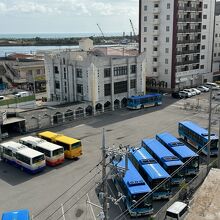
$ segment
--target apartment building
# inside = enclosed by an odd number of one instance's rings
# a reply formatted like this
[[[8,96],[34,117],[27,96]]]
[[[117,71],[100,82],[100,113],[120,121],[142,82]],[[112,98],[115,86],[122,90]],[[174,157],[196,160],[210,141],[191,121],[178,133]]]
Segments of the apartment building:
[[[47,83],[47,97],[49,102],[65,103],[69,103],[82,101],[88,103],[88,105],[92,107],[94,112],[108,107],[113,109],[126,105],[127,99],[129,96],[141,94],[145,93],[145,75],[146,70],[145,53],[139,54],[137,50],[126,50],[126,48],[93,48],[93,42],[89,39],[83,39],[79,44],[79,50],[71,51],[73,50],[59,51],[45,54],[45,63]]]
[[[212,65],[213,43],[214,26],[215,4],[215,0],[139,0],[139,10],[140,14],[139,18],[140,42],[139,48],[140,52],[146,51],[147,57],[147,88],[164,87],[168,90],[174,90],[199,84],[208,81],[212,81]]]

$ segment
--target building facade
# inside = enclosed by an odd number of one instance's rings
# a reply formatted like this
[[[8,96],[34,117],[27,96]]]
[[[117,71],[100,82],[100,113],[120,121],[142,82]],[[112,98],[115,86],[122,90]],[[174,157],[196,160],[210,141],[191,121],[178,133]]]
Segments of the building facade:
[[[140,4],[139,8],[140,14],[139,31],[140,43],[139,48],[140,52],[146,51],[147,55],[147,84],[149,88],[164,85],[169,89],[174,90],[203,83],[203,82],[212,80],[212,64],[213,44],[214,24],[215,0],[140,0]]]
[[[94,112],[100,110],[104,111],[105,108],[110,108],[113,110],[126,104],[128,97],[134,95],[145,93],[145,76],[146,62],[144,62],[145,58],[145,53],[138,55],[134,55],[131,53],[127,53],[123,48],[122,55],[118,54],[117,49],[105,48],[98,48],[94,49],[90,39],[86,39],[84,43],[80,41],[80,49],[77,51],[66,51],[49,53],[45,55],[45,63],[47,83],[47,95],[48,101],[60,103],[87,102]]]

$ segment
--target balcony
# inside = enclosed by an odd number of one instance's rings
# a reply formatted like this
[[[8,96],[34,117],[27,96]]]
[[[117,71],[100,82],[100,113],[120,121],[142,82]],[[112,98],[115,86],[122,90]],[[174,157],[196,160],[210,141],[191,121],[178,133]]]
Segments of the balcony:
[[[158,67],[159,64],[158,61],[153,61],[153,67]]]
[[[158,41],[153,41],[153,46],[159,46],[159,41],[157,40]]]
[[[176,55],[191,54],[196,53],[200,53],[200,50],[199,49],[189,50],[183,49],[182,51],[178,51],[177,50]]]
[[[153,22],[154,25],[159,25],[160,23],[159,19],[154,19]]]
[[[153,11],[154,14],[159,14],[160,12],[159,6],[158,8],[154,8]]]
[[[191,60],[184,60],[177,62],[176,61],[176,66],[186,65],[190,64],[199,63],[200,61],[200,59],[196,59],[198,58]]]
[[[159,51],[153,51],[153,57],[158,57],[159,55]]]
[[[154,35],[159,35],[159,30],[153,30],[153,35],[156,36]]]

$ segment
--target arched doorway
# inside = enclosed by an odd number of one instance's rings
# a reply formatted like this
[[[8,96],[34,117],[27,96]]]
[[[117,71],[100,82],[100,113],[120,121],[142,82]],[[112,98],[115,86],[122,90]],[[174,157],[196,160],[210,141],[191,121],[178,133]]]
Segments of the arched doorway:
[[[107,110],[111,110],[111,104],[108,100],[104,105],[104,110],[106,111]]]
[[[42,117],[41,121],[41,125],[42,129],[43,127],[47,127],[51,125],[51,119],[49,115],[46,114]]]
[[[64,113],[65,119],[66,121],[71,120],[75,119],[74,118],[74,114],[73,110],[69,109],[65,112],[65,115]]]
[[[120,107],[120,102],[117,98],[114,102],[114,107],[115,109],[119,109]]]
[[[54,124],[62,123],[63,121],[63,116],[61,112],[57,112],[53,117],[53,120]]]
[[[98,103],[95,108],[96,108],[96,112],[101,112],[102,110],[102,104]]]
[[[86,109],[86,115],[90,116],[91,114],[92,116],[92,106],[88,106]]]
[[[80,108],[77,108],[75,112],[76,116],[76,118],[79,118],[84,117],[84,109],[82,107],[78,107]]]
[[[126,107],[127,105],[127,98],[123,98],[121,101],[121,105],[122,107]]]

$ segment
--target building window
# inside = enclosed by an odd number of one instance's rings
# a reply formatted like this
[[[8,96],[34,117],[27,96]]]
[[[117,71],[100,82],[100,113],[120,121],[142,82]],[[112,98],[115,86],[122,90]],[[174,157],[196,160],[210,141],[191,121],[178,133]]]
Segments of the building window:
[[[205,30],[206,29],[206,25],[203,25],[203,29]]]
[[[144,21],[147,21],[147,16],[144,16]]]
[[[166,41],[168,44],[169,40],[169,37],[166,37]]]
[[[77,84],[77,93],[82,94],[83,94],[83,85],[81,84]]]
[[[168,69],[165,69],[165,74],[168,74]]]
[[[200,69],[204,69],[204,65],[200,65]]]
[[[64,72],[64,79],[68,78],[66,76],[66,72]]]
[[[107,78],[111,76],[111,68],[105,68],[104,71],[104,77]]]
[[[154,46],[153,51],[158,51],[157,47],[155,47]]]
[[[157,68],[153,68],[153,72],[157,72]]]
[[[136,88],[136,79],[132,79],[131,81],[130,79],[130,89],[132,89]]]
[[[220,53],[218,53],[218,56],[220,56]]]
[[[160,6],[158,4],[154,4],[154,8],[158,8]]]
[[[158,41],[158,37],[154,37],[153,39],[154,41]]]
[[[207,9],[208,7],[208,5],[206,4],[204,4],[204,9]]]
[[[153,58],[153,61],[156,62],[157,62],[157,58]]]
[[[170,15],[167,15],[166,18],[166,20],[170,20]]]
[[[144,27],[144,32],[147,32],[147,27]]]
[[[154,26],[154,30],[158,30],[158,26]]]
[[[202,39],[205,40],[206,39],[206,35],[202,35]]]
[[[170,9],[170,3],[167,3],[167,9]]]
[[[205,55],[201,55],[201,59],[205,59]]]
[[[78,68],[76,70],[76,74],[77,78],[82,78],[82,69]]]
[[[144,11],[147,11],[147,5],[144,6]]]
[[[118,82],[114,83],[114,94],[124,93],[127,92],[127,81],[120,81],[122,82]]]
[[[54,66],[54,71],[57,75],[59,73],[58,66]]]
[[[146,48],[144,48],[145,53],[146,52]]]
[[[55,81],[55,87],[56,89],[60,89],[60,82],[59,81]]]
[[[144,38],[144,42],[147,42],[147,38],[145,36]]]
[[[169,48],[165,48],[165,53],[169,53]]]
[[[203,19],[207,19],[207,15],[203,15]]]
[[[168,64],[168,59],[165,59],[165,64]]]
[[[65,65],[65,58],[63,58],[63,65]]]
[[[41,70],[39,69],[36,70],[37,75],[40,75],[41,74]]]
[[[128,70],[127,67],[128,66],[123,66],[119,67],[114,67],[114,76],[118,76],[127,75]]]
[[[218,34],[215,34],[216,39],[218,36]]]
[[[131,65],[130,69],[131,67],[131,74],[135,74],[137,71],[137,66],[135,65]]]
[[[158,19],[158,15],[154,15],[154,19]]]
[[[104,95],[107,96],[111,95],[111,84],[104,84]]]
[[[166,26],[166,31],[169,32],[170,31],[170,27],[168,26]]]
[[[203,45],[202,44],[201,49],[205,49],[205,45]]]
[[[216,57],[216,53],[214,53],[214,57]]]

